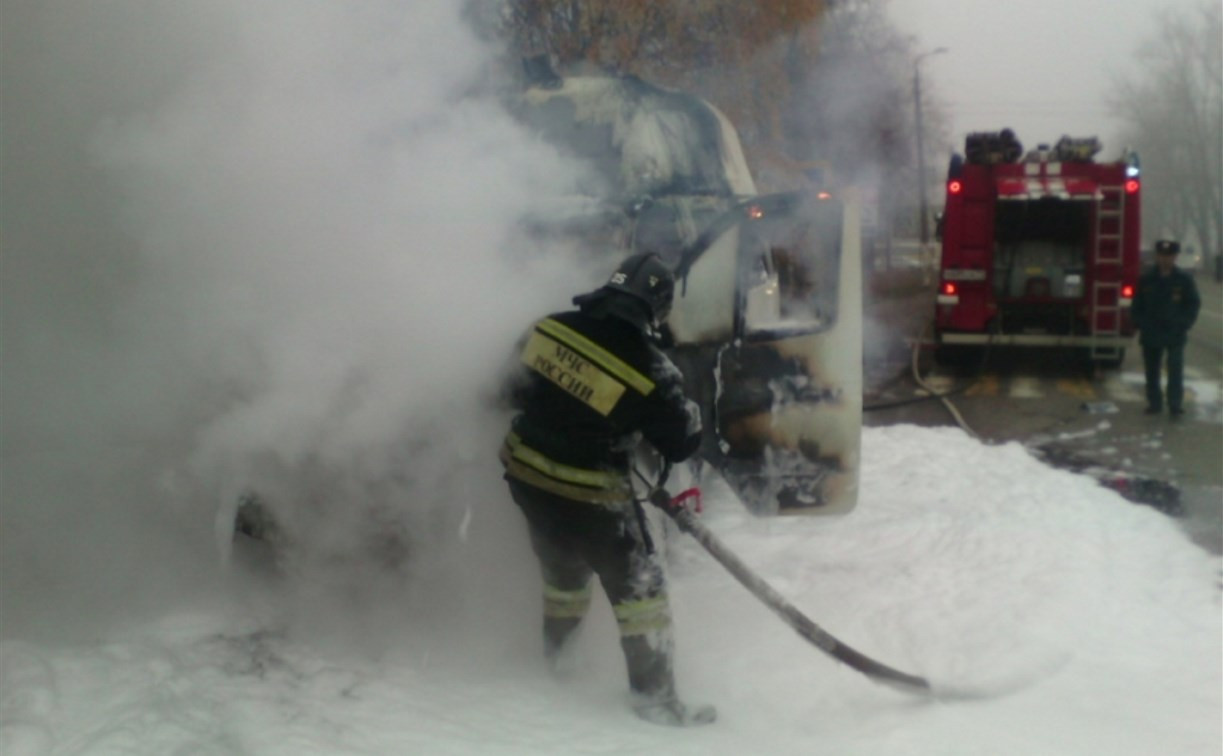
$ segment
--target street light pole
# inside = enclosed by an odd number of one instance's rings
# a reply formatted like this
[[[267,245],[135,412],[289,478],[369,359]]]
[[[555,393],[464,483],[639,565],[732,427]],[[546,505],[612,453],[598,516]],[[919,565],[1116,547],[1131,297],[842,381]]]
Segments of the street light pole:
[[[940,47],[917,56],[914,61],[913,94],[915,113],[915,125],[917,168],[917,178],[919,193],[920,237],[923,253],[929,241],[929,230],[928,207],[926,189],[926,177],[923,128],[923,111],[920,84],[920,64],[927,57],[948,52],[946,47]]]

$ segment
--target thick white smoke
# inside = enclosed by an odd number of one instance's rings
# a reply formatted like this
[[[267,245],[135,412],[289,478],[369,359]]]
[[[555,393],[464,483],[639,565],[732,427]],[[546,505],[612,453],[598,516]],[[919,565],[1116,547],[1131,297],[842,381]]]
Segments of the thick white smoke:
[[[306,553],[358,555],[372,522],[408,534],[409,555],[421,563],[470,537],[519,524],[500,479],[495,454],[505,417],[490,407],[499,373],[527,320],[557,307],[593,280],[563,251],[531,250],[514,233],[531,200],[564,184],[569,173],[552,152],[520,130],[485,91],[491,58],[461,21],[459,2],[222,2],[175,4],[115,1],[6,3],[4,33],[3,549],[4,631],[17,635],[48,626],[80,630],[115,613],[166,601],[217,573],[212,526],[217,508],[251,486],[266,495]],[[480,567],[506,555],[474,552]]]

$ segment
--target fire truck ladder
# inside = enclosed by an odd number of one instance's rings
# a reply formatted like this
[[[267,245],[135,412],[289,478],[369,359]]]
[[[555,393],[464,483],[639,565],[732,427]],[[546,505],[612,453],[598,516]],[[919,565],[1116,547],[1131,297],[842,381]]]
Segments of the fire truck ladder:
[[[1120,305],[1121,285],[1120,279],[1124,222],[1124,187],[1120,185],[1100,185],[1096,197],[1096,220],[1091,297],[1090,334],[1090,355],[1093,360],[1121,360],[1124,348],[1120,345],[1121,309]],[[1116,271],[1105,280],[1101,273],[1105,268]]]

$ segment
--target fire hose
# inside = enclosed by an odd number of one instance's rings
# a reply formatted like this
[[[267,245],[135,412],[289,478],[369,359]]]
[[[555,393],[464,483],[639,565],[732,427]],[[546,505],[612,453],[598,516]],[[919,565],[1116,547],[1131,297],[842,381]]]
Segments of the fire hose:
[[[802,637],[827,654],[865,675],[875,682],[912,694],[934,695],[931,684],[924,678],[897,670],[854,649],[820,627],[753,571],[696,517],[696,513],[686,505],[688,501],[695,500],[699,509],[699,489],[692,488],[673,498],[663,487],[671,466],[665,465],[660,473],[658,480],[648,500],[670,517],[682,531],[690,535],[744,587],[776,614]]]

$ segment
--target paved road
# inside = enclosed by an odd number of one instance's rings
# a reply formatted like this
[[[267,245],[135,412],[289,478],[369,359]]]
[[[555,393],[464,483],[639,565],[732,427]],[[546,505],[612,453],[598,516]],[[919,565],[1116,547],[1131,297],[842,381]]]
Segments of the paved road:
[[[1202,307],[1198,321],[1190,334],[1190,342],[1187,351],[1187,363],[1213,369],[1215,377],[1223,376],[1223,286],[1208,277],[1198,275],[1197,280],[1202,300]]]
[[[1084,363],[1067,358],[1064,353],[1027,350],[991,355],[984,368],[955,371],[921,360],[921,371],[927,384],[939,392],[956,391],[951,400],[969,427],[987,441],[1016,441],[1051,453],[1064,464],[1068,460],[1138,478],[1167,482],[1178,488],[1186,512],[1179,520],[1192,540],[1214,553],[1223,553],[1223,289],[1211,279],[1200,277],[1203,309],[1186,352],[1186,417],[1173,422],[1168,416],[1144,416],[1143,372],[1138,348],[1129,349],[1121,369],[1093,374]],[[909,376],[902,338],[916,336],[917,324],[929,319],[930,307],[926,293],[871,304],[868,326],[867,407],[915,396],[915,385]],[[940,402],[930,401],[867,412],[864,421],[868,426],[906,422],[923,425],[945,425],[957,422]]]

